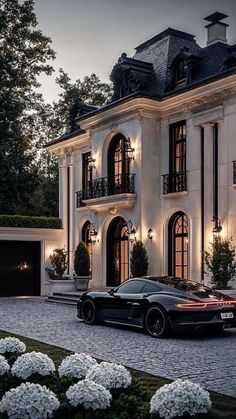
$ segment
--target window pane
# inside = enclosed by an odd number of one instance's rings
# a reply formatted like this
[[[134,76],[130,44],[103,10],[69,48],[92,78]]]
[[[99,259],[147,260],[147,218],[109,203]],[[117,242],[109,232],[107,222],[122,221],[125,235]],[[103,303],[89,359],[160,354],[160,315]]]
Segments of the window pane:
[[[147,283],[146,283],[143,289],[142,288],[142,293],[145,293],[158,292],[162,289],[155,284]]]
[[[144,282],[142,281],[130,280],[118,288],[117,293],[120,294],[122,293],[127,294],[135,294],[140,293],[142,288],[143,288]]]

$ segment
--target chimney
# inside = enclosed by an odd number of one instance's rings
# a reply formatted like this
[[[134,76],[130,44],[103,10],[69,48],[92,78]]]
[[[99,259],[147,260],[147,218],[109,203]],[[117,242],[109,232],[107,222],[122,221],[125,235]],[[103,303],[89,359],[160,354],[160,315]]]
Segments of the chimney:
[[[227,15],[217,12],[216,12],[212,14],[203,19],[210,22],[212,22],[205,26],[207,28],[208,34],[207,46],[209,46],[219,42],[226,44],[227,44],[226,32],[227,24],[221,22],[221,19],[222,20],[228,17]]]

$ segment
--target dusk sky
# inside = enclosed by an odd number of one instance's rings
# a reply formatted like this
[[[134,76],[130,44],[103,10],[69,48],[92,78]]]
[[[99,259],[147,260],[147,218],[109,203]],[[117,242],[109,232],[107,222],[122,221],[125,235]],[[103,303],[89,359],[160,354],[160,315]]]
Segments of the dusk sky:
[[[36,12],[40,28],[44,34],[51,37],[53,42],[53,47],[57,53],[57,57],[53,64],[55,71],[52,77],[45,77],[41,78],[42,85],[41,89],[47,101],[56,100],[59,91],[54,81],[60,67],[66,71],[73,81],[77,78],[81,78],[94,72],[99,76],[102,81],[108,81],[112,69],[122,52],[126,52],[131,57],[134,53],[134,48],[143,42],[169,27],[195,34],[197,42],[205,47],[207,34],[204,26],[208,23],[202,19],[217,10],[230,16],[224,22],[230,24],[227,31],[229,44],[236,43],[236,0],[116,0],[35,0]]]

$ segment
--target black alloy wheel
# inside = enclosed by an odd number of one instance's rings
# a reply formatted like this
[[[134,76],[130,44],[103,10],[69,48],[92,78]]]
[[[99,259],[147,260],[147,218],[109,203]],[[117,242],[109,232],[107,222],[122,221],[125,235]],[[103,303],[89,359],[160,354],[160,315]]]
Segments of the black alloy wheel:
[[[145,327],[147,332],[153,337],[158,338],[165,337],[168,335],[169,329],[169,324],[167,316],[165,312],[161,307],[157,306],[151,306],[147,311],[145,317]]]
[[[81,316],[84,322],[87,324],[91,325],[96,323],[97,321],[97,310],[95,305],[93,301],[89,299],[86,300],[82,302],[81,311]]]

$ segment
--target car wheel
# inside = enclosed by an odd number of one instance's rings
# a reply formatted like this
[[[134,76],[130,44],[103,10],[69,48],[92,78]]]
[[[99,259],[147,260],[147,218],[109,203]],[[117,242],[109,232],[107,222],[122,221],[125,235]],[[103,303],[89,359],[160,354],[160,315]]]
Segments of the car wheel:
[[[168,318],[165,311],[159,306],[151,306],[147,311],[145,317],[145,328],[148,333],[153,337],[158,338],[165,337],[168,335],[169,329],[169,323]]]
[[[96,323],[97,321],[97,310],[95,304],[92,300],[88,299],[84,301],[83,300],[81,307],[81,316],[84,322],[91,325]]]

